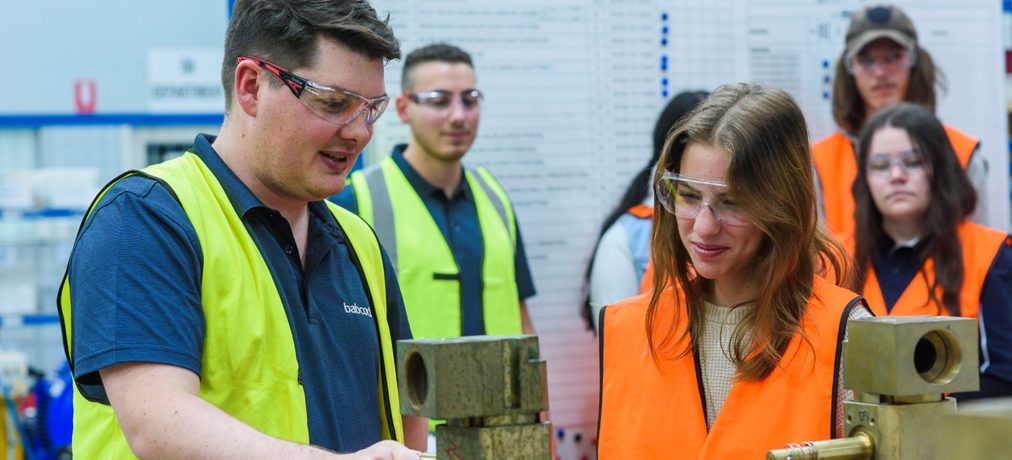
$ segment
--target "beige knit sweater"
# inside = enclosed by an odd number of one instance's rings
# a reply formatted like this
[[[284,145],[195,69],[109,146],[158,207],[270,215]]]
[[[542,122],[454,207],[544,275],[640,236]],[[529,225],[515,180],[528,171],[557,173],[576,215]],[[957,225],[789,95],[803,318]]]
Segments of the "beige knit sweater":
[[[732,386],[736,373],[736,369],[730,358],[731,337],[735,326],[754,308],[748,304],[733,308],[721,306],[704,301],[704,311],[705,325],[699,355],[704,391],[706,396],[707,428],[711,428]],[[837,426],[839,431],[843,423],[842,401],[853,400],[853,392],[843,389],[843,377],[841,368],[837,414]],[[865,308],[857,307],[851,311],[848,320],[872,316]],[[751,337],[746,336],[743,343],[749,343]]]

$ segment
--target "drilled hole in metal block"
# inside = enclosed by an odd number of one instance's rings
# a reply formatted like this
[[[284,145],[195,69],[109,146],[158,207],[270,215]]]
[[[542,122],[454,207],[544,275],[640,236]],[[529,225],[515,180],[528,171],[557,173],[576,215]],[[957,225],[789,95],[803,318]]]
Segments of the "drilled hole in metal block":
[[[950,382],[958,374],[962,359],[962,348],[954,334],[945,330],[932,330],[921,337],[915,347],[914,354],[914,367],[923,380],[933,384],[944,384]]]
[[[416,411],[421,410],[424,406],[427,398],[428,386],[428,377],[424,359],[422,355],[416,351],[411,351],[405,363],[405,377],[407,382],[409,403]]]

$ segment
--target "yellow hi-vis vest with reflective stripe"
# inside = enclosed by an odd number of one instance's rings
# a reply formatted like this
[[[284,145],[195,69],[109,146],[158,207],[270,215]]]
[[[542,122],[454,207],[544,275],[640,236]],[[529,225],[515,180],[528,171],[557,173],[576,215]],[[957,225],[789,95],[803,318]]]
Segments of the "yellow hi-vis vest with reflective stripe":
[[[461,309],[459,269],[449,246],[422,200],[392,158],[387,157],[378,164],[352,174],[350,180],[355,192],[359,215],[372,226],[395,266],[409,322],[414,338],[436,338],[457,337],[461,335]],[[512,208],[504,191],[485,169],[480,168],[476,171],[464,170],[464,174],[474,198],[479,224],[484,242],[484,255],[482,263],[482,300],[485,331],[488,335],[520,335],[522,330],[515,270],[516,223]]]
[[[239,420],[266,434],[282,439],[309,444],[305,395],[299,380],[299,369],[293,337],[281,297],[261,253],[214,175],[196,155],[188,152],[181,157],[137,171],[128,172],[108,184],[93,202],[92,209],[106,191],[120,179],[135,174],[151,176],[165,184],[177,197],[194,228],[203,253],[203,264],[201,296],[206,328],[201,366],[200,397]],[[386,292],[383,262],[378,243],[371,229],[355,215],[328,202],[330,209],[347,236],[358,258],[373,307],[381,345],[378,406],[384,439],[404,440],[399,407],[393,348],[386,318]],[[73,446],[75,456],[82,458],[133,458],[111,406],[86,399],[75,387]],[[59,308],[65,351],[72,370],[72,298],[67,274],[61,286]]]

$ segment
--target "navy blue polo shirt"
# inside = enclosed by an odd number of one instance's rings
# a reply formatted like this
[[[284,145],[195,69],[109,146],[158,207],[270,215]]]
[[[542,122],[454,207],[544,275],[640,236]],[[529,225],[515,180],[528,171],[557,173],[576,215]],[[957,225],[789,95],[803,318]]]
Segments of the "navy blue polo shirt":
[[[481,335],[485,333],[482,304],[482,265],[484,254],[484,242],[478,220],[473,195],[466,180],[462,180],[449,199],[442,189],[430,184],[404,159],[403,152],[407,145],[402,144],[395,147],[391,156],[421,199],[441,232],[452,252],[460,273],[460,285],[462,335]],[[518,225],[516,226],[515,273],[519,299],[523,300],[535,295],[535,290]],[[355,191],[350,185],[330,200],[353,212],[358,213]]]
[[[981,289],[979,300],[978,322],[981,337],[979,353],[981,368],[980,391],[967,394],[960,394],[960,398],[971,398],[1012,396],[1012,246],[1002,245],[992,261]],[[880,252],[874,256],[872,262],[886,307],[890,311],[907,287],[920,272],[922,265],[918,260],[917,251],[921,249],[920,245],[909,246],[898,245],[887,235],[880,242]]]
[[[116,183],[104,194],[78,236],[68,267],[73,303],[73,348],[77,380],[91,397],[107,400],[98,371],[113,364],[134,361],[161,363],[186,368],[200,375],[205,324],[201,303],[202,250],[193,227],[179,203],[159,181],[133,175]],[[289,224],[277,211],[265,206],[238,178],[211,147],[213,136],[199,135],[192,149],[215,175],[260,250],[275,281],[291,327],[306,400],[310,443],[340,452],[360,450],[382,439],[378,408],[379,340],[373,317],[359,313],[371,306],[362,280],[351,258],[345,236],[323,201],[308,203],[310,212],[305,267],[301,262]],[[384,252],[389,327],[393,340],[412,338],[392,265]]]

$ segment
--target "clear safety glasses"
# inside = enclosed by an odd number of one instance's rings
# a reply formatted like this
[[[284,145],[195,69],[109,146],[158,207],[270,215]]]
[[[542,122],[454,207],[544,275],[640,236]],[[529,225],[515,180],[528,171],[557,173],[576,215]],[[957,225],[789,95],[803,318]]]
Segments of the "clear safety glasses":
[[[751,223],[751,217],[735,203],[728,195],[728,188],[727,184],[709,180],[693,178],[670,172],[666,170],[655,185],[655,196],[667,211],[680,218],[687,219],[695,219],[704,206],[708,208],[716,220],[724,224],[736,226],[747,225]]]
[[[385,95],[372,99],[368,99],[355,93],[341,89],[324,86],[307,79],[297,76],[286,69],[270,62],[253,56],[241,56],[236,59],[238,64],[244,61],[252,61],[275,76],[290,89],[297,99],[313,112],[324,119],[336,124],[347,124],[364,113],[366,125],[372,125],[382,115],[389,102],[389,97]]]
[[[451,92],[442,90],[434,90],[436,91],[418,92],[405,92],[409,99],[414,102],[425,107],[438,111],[445,111],[452,107],[457,95]],[[478,89],[471,89],[459,92],[459,97],[463,111],[472,111],[480,108],[480,104],[483,99],[483,95]]]
[[[845,61],[846,70],[852,75],[870,75],[875,73],[877,69],[881,68],[888,74],[900,69],[908,69],[913,67],[916,61],[916,53],[908,51],[900,46],[895,48],[887,49],[879,53],[859,53],[855,56]]]
[[[882,177],[889,176],[894,167],[900,167],[905,174],[912,175],[925,173],[928,165],[920,152],[916,149],[907,151],[895,156],[882,153],[870,155],[868,162],[867,171],[868,175]]]

